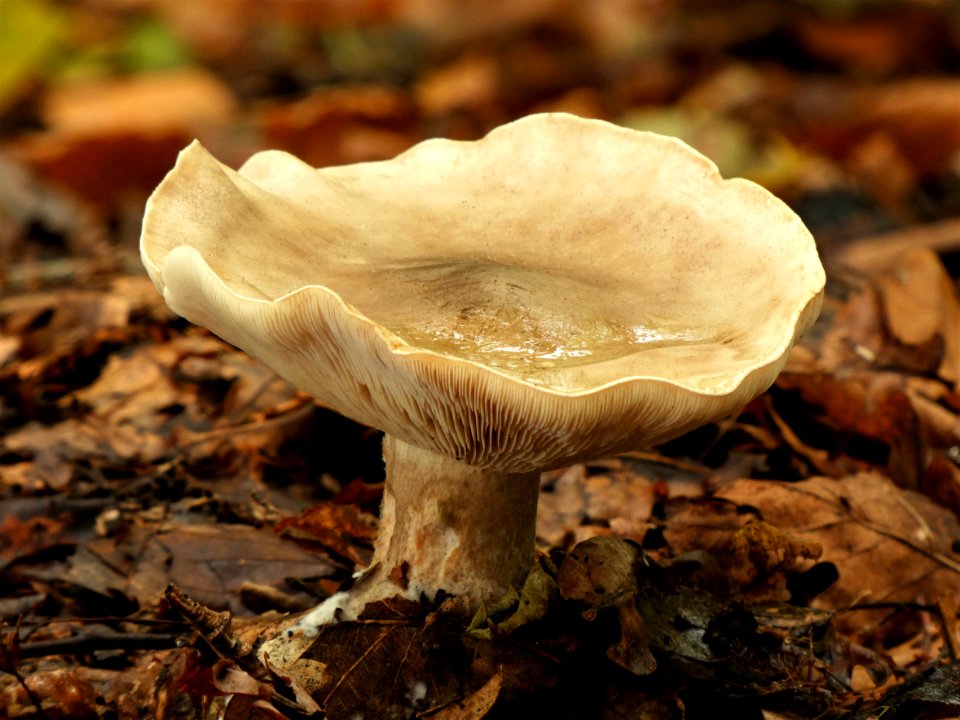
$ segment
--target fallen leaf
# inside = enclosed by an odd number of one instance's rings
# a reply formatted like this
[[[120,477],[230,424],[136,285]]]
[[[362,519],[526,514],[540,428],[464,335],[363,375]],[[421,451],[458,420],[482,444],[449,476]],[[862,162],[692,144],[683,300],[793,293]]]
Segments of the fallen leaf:
[[[817,543],[784,532],[766,522],[750,519],[747,523],[735,531],[721,548],[716,552],[727,574],[749,601],[776,601],[785,602],[791,598],[787,586],[787,573],[801,570],[812,565],[822,554],[822,549]]]
[[[356,565],[362,567],[369,563],[370,553],[365,549],[372,545],[377,533],[377,520],[354,505],[343,505],[332,503],[320,503],[312,506],[296,517],[285,519],[278,523],[276,529],[281,535],[292,535],[291,531],[298,530],[308,535],[322,547],[352,561]],[[358,549],[358,541],[364,547]]]
[[[460,701],[445,707],[429,716],[435,720],[482,720],[493,707],[500,693],[503,681],[503,674],[499,671],[489,679],[477,691]]]
[[[636,591],[635,565],[643,552],[635,546],[622,540],[606,537],[597,537],[578,544],[566,557],[560,567],[557,577],[557,584],[561,595],[564,599],[582,602],[593,612],[597,609],[616,605],[622,597],[630,595]]]
[[[651,525],[651,516],[655,501],[655,487],[653,482],[643,475],[625,466],[608,472],[591,475],[586,478],[583,488],[586,496],[586,516],[591,521],[604,521],[620,536],[640,540]]]
[[[544,474],[541,480],[540,498],[537,507],[537,536],[551,546],[562,546],[565,536],[571,535],[576,527],[580,526],[586,514],[586,501],[583,490],[583,485],[586,479],[586,469],[584,465],[579,464],[563,470]]]
[[[530,572],[519,590],[511,588],[503,597],[490,603],[483,603],[467,628],[467,632],[473,637],[488,639],[498,636],[505,636],[531,623],[544,619],[548,614],[557,594],[556,570],[548,560],[542,559]]]
[[[815,599],[814,604],[818,608],[837,609],[867,602],[930,602],[943,592],[960,593],[960,525],[953,514],[922,496],[896,487],[889,479],[875,474],[860,474],[837,480],[818,477],[791,484],[751,480],[738,481],[720,493],[723,498],[757,509],[764,520],[779,529],[820,545],[824,550],[820,561],[833,563],[839,570],[839,580]]]
[[[270,529],[223,523],[215,525],[194,525],[167,521],[159,525],[142,524],[129,528],[120,539],[110,538],[93,541],[89,547],[106,567],[120,569],[124,574],[116,576],[123,582],[117,587],[144,604],[156,602],[168,584],[173,583],[198,602],[214,608],[228,607],[234,614],[241,615],[250,613],[241,603],[240,589],[245,581],[283,587],[287,579],[323,576],[333,571],[334,567],[323,559],[279,538]]]
[[[926,460],[926,439],[919,432],[920,421],[914,408],[905,375],[901,372],[848,370],[841,375],[835,372],[818,372],[807,374],[784,374],[776,381],[779,388],[799,390],[804,401],[822,408],[825,423],[833,432],[834,452],[849,452],[852,438],[858,435],[879,442],[875,444],[863,444],[857,450],[856,460],[884,469],[906,486],[917,490]]]
[[[179,151],[194,138],[229,121],[235,112],[235,102],[229,89],[215,76],[204,71],[188,69],[141,75],[119,80],[101,80],[58,86],[44,97],[44,114],[50,127],[45,131],[19,137],[7,147],[8,153],[33,169],[41,176],[83,198],[106,217],[115,212],[127,201],[143,202],[149,190],[159,182],[173,164]]]
[[[889,690],[875,706],[858,711],[851,720],[873,720],[877,718],[890,718],[890,720],[933,720],[940,717],[946,720],[960,716],[960,663],[955,661],[951,664],[932,668],[916,676],[909,678],[901,685],[896,686]]]
[[[134,131],[147,135],[177,130],[192,134],[202,133],[206,129],[227,123],[236,112],[236,104],[231,92],[218,77],[206,71],[194,68],[141,74],[129,78],[86,81],[59,85],[44,96],[42,110],[47,127],[55,134],[74,137],[117,134]]]
[[[423,113],[429,116],[442,115],[460,110],[471,110],[482,113],[495,103],[500,91],[500,81],[496,58],[489,53],[474,51],[467,51],[448,65],[424,74],[414,89],[415,100]]]
[[[40,704],[39,710],[44,718],[63,720],[79,720],[98,716],[97,707],[97,694],[93,686],[82,677],[83,668],[45,670],[30,674],[25,679],[25,685]],[[4,707],[10,718],[22,718],[35,717],[38,709],[24,687],[14,682],[0,683],[0,706]]]
[[[413,111],[407,95],[388,87],[371,85],[318,90],[295,102],[272,103],[260,109],[257,120],[268,146],[289,151],[312,166],[318,167],[391,158],[409,148],[417,139],[413,133]]]
[[[11,502],[0,502],[0,507],[3,511],[0,525],[0,569],[15,558],[25,558],[45,548],[58,543],[68,542],[69,535],[67,522],[63,519],[58,519],[51,517],[41,517],[21,518],[10,508]]]
[[[540,500],[538,504],[537,536],[553,547],[563,546],[566,541],[578,542],[598,534],[614,534],[640,540],[651,526],[651,516],[655,500],[655,483],[641,471],[620,460],[611,459],[605,472],[600,471],[600,464],[592,465],[589,472],[587,466],[580,464],[561,470],[544,474],[541,480]]]
[[[900,230],[873,236],[863,237],[847,243],[838,251],[837,258],[838,262],[847,267],[870,273],[881,271],[892,266],[898,257],[911,250],[919,248],[927,248],[944,254],[960,250],[960,219],[953,218],[933,223],[911,226]]]
[[[692,500],[681,498],[672,500],[665,505],[666,517],[663,524],[663,536],[668,546],[678,554],[697,549],[713,550],[722,546],[737,529],[749,521],[750,517],[740,511],[735,502],[721,498],[700,498]]]
[[[960,383],[960,297],[954,282],[947,273],[937,255],[928,248],[917,248],[905,252],[876,278],[881,295],[888,326],[892,334],[905,345],[926,345],[939,336],[943,343],[942,357],[938,370],[941,377],[951,382]]]
[[[799,40],[808,52],[819,58],[843,65],[856,73],[875,77],[885,75],[901,65],[910,52],[915,50],[916,35],[907,34],[899,23],[891,23],[884,16],[873,17],[852,13],[850,18],[830,13],[810,13],[800,18],[794,29]],[[916,15],[911,15],[915,32],[923,28],[916,28]],[[906,18],[901,18],[901,22],[906,22]]]

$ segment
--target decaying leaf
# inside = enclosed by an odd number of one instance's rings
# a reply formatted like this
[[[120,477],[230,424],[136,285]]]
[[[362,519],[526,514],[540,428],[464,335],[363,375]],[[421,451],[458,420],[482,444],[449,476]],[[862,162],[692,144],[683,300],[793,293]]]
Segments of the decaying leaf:
[[[863,474],[840,479],[815,478],[791,484],[749,480],[738,481],[721,493],[724,498],[757,509],[765,521],[804,540],[818,543],[823,549],[821,560],[838,566],[839,580],[814,601],[818,607],[836,609],[860,603],[932,601],[943,592],[960,594],[960,558],[956,544],[960,531],[956,516],[917,494],[899,489],[889,480],[876,474]]]
[[[651,526],[651,515],[655,499],[655,483],[643,473],[619,461],[611,460],[608,467],[588,467],[582,464],[575,465],[560,471],[544,473],[541,483],[541,493],[537,511],[537,535],[552,546],[563,546],[572,539],[571,545],[598,534],[614,534],[639,540]]]
[[[318,90],[297,101],[272,104],[259,111],[257,121],[263,129],[267,145],[291,152],[315,167],[387,159],[405,150],[413,143],[410,133],[413,116],[410,100],[401,92],[383,85]]]
[[[549,611],[557,595],[556,569],[544,558],[528,575],[519,591],[512,589],[495,603],[482,604],[466,630],[471,636],[486,639],[507,635],[524,626],[543,619]]]
[[[93,686],[84,678],[82,670],[52,669],[31,674],[25,681],[25,685],[5,684],[0,691],[0,706],[4,707],[8,717],[16,718],[37,717],[38,710],[45,717],[69,720],[90,717],[90,713],[95,711],[97,693]]]
[[[598,537],[580,543],[568,555],[560,567],[557,580],[561,596],[565,599],[583,602],[593,615],[599,609],[616,605],[624,596],[631,596],[636,592],[637,586],[635,565],[641,560],[641,551],[634,545],[612,538]]]
[[[352,561],[361,568],[369,563],[370,552],[362,552],[357,542],[370,546],[375,538],[377,531],[376,518],[363,512],[356,505],[343,505],[331,503],[321,503],[313,506],[302,513],[299,517],[283,519],[277,526],[277,531],[288,537],[294,531],[299,531],[309,536],[311,540],[328,550]]]
[[[584,618],[599,622],[603,612],[616,607],[619,634],[606,651],[610,660],[638,676],[648,675],[666,665],[694,678],[727,684],[731,693],[747,684],[764,694],[789,696],[812,708],[823,702],[816,686],[840,681],[852,671],[854,655],[881,675],[886,669],[871,653],[857,654],[831,630],[831,613],[770,602],[753,603],[717,560],[701,550],[666,562],[657,562],[624,541],[597,537],[577,546],[560,567],[558,579],[562,596],[587,608]],[[735,547],[753,546],[748,556],[771,551],[771,540],[750,530]],[[803,543],[779,541],[780,546],[804,554],[811,552]]]
[[[106,216],[131,197],[142,196],[161,179],[181,148],[196,134],[224,125],[234,113],[235,102],[230,91],[218,78],[200,70],[178,70],[116,80],[98,79],[60,87],[46,96],[42,112],[48,125],[47,131],[19,138],[8,150],[43,176],[79,195]]]
[[[132,528],[120,546],[112,542],[98,543],[95,547],[112,565],[127,568],[130,594],[143,600],[158,597],[168,583],[173,582],[196,600],[210,606],[222,608],[223,598],[232,598],[228,606],[236,613],[244,613],[239,594],[231,593],[230,588],[238,589],[245,580],[282,586],[288,577],[312,577],[329,573],[332,567],[320,558],[280,539],[268,529],[258,529],[244,525],[223,525],[216,527],[175,523],[165,523],[159,526]]]
[[[429,717],[438,720],[480,720],[485,717],[495,703],[500,692],[503,680],[502,673],[498,672],[471,695],[456,703],[447,706],[435,713],[431,713]]]
[[[960,716],[960,664],[956,661],[949,665],[932,668],[894,688],[885,694],[878,704],[868,709],[860,710],[853,715],[852,720],[873,720],[877,718],[889,718],[893,720],[945,720]]]
[[[765,522],[752,519],[733,533],[722,547],[717,551],[728,575],[744,595],[752,600],[787,601],[791,597],[787,587],[787,572],[800,570],[804,565],[809,566],[821,556],[822,548],[817,542],[788,534]]]
[[[922,346],[938,339],[942,342],[941,359],[938,369],[939,375],[949,382],[960,383],[960,299],[955,282],[950,278],[936,254],[927,248],[918,248],[904,252],[877,279],[890,332],[905,345]]]

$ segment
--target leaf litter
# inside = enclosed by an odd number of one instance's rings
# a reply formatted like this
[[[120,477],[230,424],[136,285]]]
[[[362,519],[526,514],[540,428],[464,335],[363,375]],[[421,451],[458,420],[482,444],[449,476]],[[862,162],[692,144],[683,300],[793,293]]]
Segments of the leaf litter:
[[[11,46],[16,82],[0,87],[0,617],[0,717],[282,718],[291,717],[823,718],[920,720],[960,716],[960,394],[960,245],[956,82],[948,77],[960,54],[944,3],[717,3],[694,12],[680,3],[596,3],[572,13],[564,2],[501,3],[477,16],[443,1],[265,6],[253,0],[198,4],[161,0],[138,13],[97,3],[10,0],[13,14],[40,22],[37,43]],[[816,235],[830,278],[822,319],[793,352],[774,388],[738,414],[665,445],[544,473],[538,515],[539,562],[523,585],[473,614],[456,598],[374,605],[356,622],[327,626],[306,653],[309,673],[298,675],[256,662],[252,648],[295,614],[345,586],[369,560],[382,479],[377,434],[322,409],[252,359],[171,315],[139,270],[134,241],[144,198],[188,140],[197,134],[236,163],[263,146],[286,149],[317,165],[387,158],[434,134],[470,139],[519,114],[561,109],[683,136],[730,169],[771,187],[799,210]],[[268,27],[277,43],[257,39],[256,25]]]

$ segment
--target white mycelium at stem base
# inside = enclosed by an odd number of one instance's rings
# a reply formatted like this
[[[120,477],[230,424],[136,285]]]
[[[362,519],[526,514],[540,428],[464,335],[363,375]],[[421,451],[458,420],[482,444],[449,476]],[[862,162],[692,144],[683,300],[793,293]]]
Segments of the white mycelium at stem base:
[[[284,665],[294,660],[304,642],[316,634],[318,627],[333,621],[355,619],[368,603],[400,596],[410,599],[434,598],[440,589],[454,595],[467,595],[475,604],[502,596],[509,588],[521,586],[533,562],[539,473],[531,472],[515,474],[472,467],[456,460],[400,441],[388,435],[382,440],[386,476],[378,536],[372,563],[349,592],[339,593],[317,607],[284,634],[262,648],[275,664]]]

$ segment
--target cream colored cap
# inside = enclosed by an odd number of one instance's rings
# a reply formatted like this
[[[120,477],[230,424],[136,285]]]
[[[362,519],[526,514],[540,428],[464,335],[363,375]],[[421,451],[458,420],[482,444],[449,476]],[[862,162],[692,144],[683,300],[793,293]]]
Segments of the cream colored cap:
[[[674,139],[562,114],[542,114],[504,125],[476,143],[429,139],[390,161],[315,169],[280,151],[259,152],[235,173],[194,142],[148,202],[141,241],[143,264],[172,309],[260,359],[331,408],[413,444],[480,466],[520,472],[559,466],[582,458],[660,442],[735,410],[771,385],[796,338],[813,323],[819,311],[825,279],[812,237],[792,210],[764,189],[742,179],[722,180],[711,161]]]

